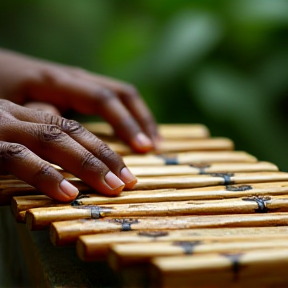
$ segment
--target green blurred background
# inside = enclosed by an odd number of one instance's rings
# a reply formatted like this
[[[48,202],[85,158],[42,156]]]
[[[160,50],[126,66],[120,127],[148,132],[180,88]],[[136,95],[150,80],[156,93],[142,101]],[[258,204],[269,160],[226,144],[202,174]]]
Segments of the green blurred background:
[[[174,123],[187,123],[198,122],[206,124],[210,129],[213,136],[226,136],[234,139],[237,150],[245,150],[255,155],[260,159],[274,162],[283,170],[288,170],[287,144],[288,140],[288,56],[288,0],[206,0],[197,1],[189,0],[141,0],[135,1],[99,0],[0,0],[0,46],[35,56],[84,68],[99,73],[125,80],[137,86],[159,122]]]

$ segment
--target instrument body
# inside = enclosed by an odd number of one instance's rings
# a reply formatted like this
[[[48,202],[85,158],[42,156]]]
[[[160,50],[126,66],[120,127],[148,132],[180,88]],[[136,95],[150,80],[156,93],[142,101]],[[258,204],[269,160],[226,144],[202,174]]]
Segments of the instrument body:
[[[115,138],[111,129],[105,124],[96,124],[90,123],[85,126],[102,139],[107,140],[109,145],[123,155],[124,162],[138,178],[138,182],[133,191],[124,191],[120,197],[112,198],[99,195],[79,179],[58,167],[56,167],[68,180],[79,188],[81,194],[74,202],[66,204],[59,203],[39,193],[36,189],[10,175],[0,178],[0,203],[5,204],[12,200],[12,211],[18,222],[26,222],[28,229],[36,230],[49,228],[51,242],[57,246],[73,246],[81,260],[88,262],[106,261],[115,272],[124,275],[130,269],[138,269],[149,281],[149,287],[275,287],[284,287],[288,285],[287,273],[288,265],[288,245],[286,240],[288,235],[288,173],[280,172],[274,164],[266,162],[260,162],[253,156],[241,151],[233,151],[234,144],[230,139],[210,137],[210,131],[203,125],[160,125],[160,132],[164,140],[158,153],[146,155],[133,155],[128,147]]]

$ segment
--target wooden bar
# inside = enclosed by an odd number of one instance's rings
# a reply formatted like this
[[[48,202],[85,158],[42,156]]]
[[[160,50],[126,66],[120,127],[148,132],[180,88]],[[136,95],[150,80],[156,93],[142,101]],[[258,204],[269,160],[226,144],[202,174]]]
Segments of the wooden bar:
[[[234,228],[189,229],[185,230],[157,231],[137,231],[119,232],[104,234],[83,235],[78,238],[76,247],[79,258],[84,261],[98,261],[106,258],[110,247],[114,245],[125,244],[130,244],[132,243],[140,245],[150,243],[161,243],[183,241],[197,242],[200,241],[210,241],[223,243],[237,241],[254,241],[274,239],[283,240],[287,239],[288,235],[288,226],[280,226],[276,227],[256,227]]]
[[[149,231],[162,230],[167,231],[181,229],[204,228],[244,227],[259,227],[282,226],[288,225],[288,213],[265,213],[263,214],[248,214],[240,215],[236,214],[228,215],[198,216],[159,217],[127,218],[115,218],[93,219],[83,219],[53,222],[50,227],[50,234],[51,240],[54,245],[69,245],[75,243],[78,237],[83,235],[118,232],[123,231],[123,232],[132,230],[137,231]]]
[[[267,162],[262,161],[260,162],[250,162],[238,163],[240,162],[232,163],[231,162],[225,163],[206,163],[183,165],[153,165],[149,166],[144,165],[134,166],[128,166],[130,170],[135,176],[140,177],[164,176],[195,175],[211,173],[218,173],[235,172],[239,173],[244,172],[272,172],[279,171],[278,167],[274,164]],[[60,172],[65,178],[69,178],[76,177],[71,174],[65,171],[60,167],[53,164],[49,164]]]
[[[0,180],[0,206],[8,205],[10,204],[13,197],[14,196],[33,195],[37,195],[42,194],[42,193],[32,186],[20,180],[13,177],[13,179],[4,180]],[[91,187],[90,187],[79,179],[74,177],[72,178],[67,178],[68,182],[69,180],[73,185],[77,187],[79,191],[84,192],[93,191]]]
[[[219,163],[223,162],[227,163],[229,162],[233,163],[238,162],[246,162],[248,163],[257,161],[257,158],[245,152],[241,151],[206,151],[204,152],[198,151],[196,152],[186,152],[171,154],[164,154],[154,155],[150,154],[140,155],[129,155],[123,156],[123,160],[127,166],[141,166],[164,165],[187,165],[201,163]]]
[[[196,175],[208,173],[226,173],[232,172],[236,173],[247,172],[267,172],[278,171],[278,167],[272,163],[266,162],[258,162],[254,163],[223,163],[209,164],[209,163],[197,165],[198,164],[190,165],[178,165],[156,166],[133,166],[129,167],[130,171],[137,177],[170,176],[183,175]]]
[[[165,166],[137,167],[133,166],[129,169],[137,176],[145,176],[149,175],[155,176],[182,175],[189,174],[193,175],[216,172],[218,173],[229,172],[258,171],[277,171],[278,168],[273,164],[266,162],[258,162],[256,163],[221,163],[202,166],[185,166],[181,165],[171,166]],[[10,203],[12,196],[32,194],[41,194],[36,189],[22,181],[12,177],[8,178],[10,179],[0,180],[0,204],[5,205]],[[58,170],[81,191],[91,191],[91,188],[72,175],[64,171],[62,171],[60,167],[53,165]],[[182,187],[180,182],[168,188],[177,188],[180,184],[180,188],[193,187],[193,184]],[[211,185],[221,184],[221,182],[214,181]],[[157,188],[157,184],[153,184],[152,188]],[[205,186],[206,182],[202,184],[196,186]],[[217,180],[214,176],[212,180]],[[139,189],[138,184],[135,186]],[[205,175],[203,180],[206,180]]]
[[[233,142],[227,138],[209,138],[205,139],[185,140],[187,141],[179,140],[164,140],[159,143],[158,148],[159,153],[179,152],[198,151],[218,151],[233,150],[234,146]],[[129,146],[121,142],[111,142],[105,141],[108,146],[114,151],[122,155],[126,155],[134,153]]]
[[[288,249],[281,249],[249,251],[241,253],[216,254],[185,256],[161,257],[152,259],[153,268],[151,272],[155,287],[244,287],[248,284],[250,288],[252,283],[255,287],[266,287],[265,284],[271,284],[270,279],[274,280],[274,286],[278,283],[288,283],[287,275],[288,265]],[[256,284],[263,285],[263,286],[255,286]]]
[[[175,188],[181,189],[182,188],[189,188],[209,186],[239,184],[248,183],[284,181],[288,181],[288,173],[284,172],[255,172],[251,173],[215,173],[204,175],[179,176],[144,177],[138,177],[138,181],[133,189],[136,190]]]
[[[80,197],[72,202],[72,205],[97,205],[116,204],[139,203],[174,201],[195,200],[209,200],[224,199],[253,196],[267,196],[288,195],[288,182],[269,182],[267,183],[261,183],[240,185],[214,186],[201,188],[179,189],[169,189],[147,190],[126,191],[117,197],[107,197],[94,194],[90,194],[80,195]],[[15,217],[19,221],[25,221],[25,211],[32,208],[58,206],[62,206],[64,205],[44,195],[28,195],[26,196],[19,196],[13,197],[11,204],[12,211]]]
[[[196,215],[246,214],[274,212],[288,212],[288,195],[283,196],[268,196],[262,197],[254,196],[242,198],[237,198],[222,200],[207,200],[166,202],[146,203],[125,204],[100,206],[94,205],[83,205],[71,207],[71,205],[52,207],[43,207],[31,209],[26,212],[26,223],[30,230],[42,229],[50,225],[51,222],[90,218],[95,219],[106,217],[124,218],[131,217],[154,217],[173,216]]]
[[[197,241],[187,241],[181,240],[172,242],[160,243],[134,243],[113,245],[108,254],[108,263],[114,270],[118,271],[128,266],[143,264],[156,257],[180,256],[183,255],[196,255],[212,253],[224,254],[225,253],[243,253],[248,250],[257,251],[255,250],[266,249],[270,250],[277,249],[288,249],[288,243],[287,238],[285,239],[270,238],[268,241],[263,234],[263,239],[259,239],[225,242],[216,242],[211,240]]]
[[[288,173],[284,172],[253,172],[249,173],[214,173],[202,175],[178,176],[138,177],[138,182],[133,189],[136,190],[147,190],[158,189],[175,188],[179,189],[221,185],[229,185],[251,183],[271,182],[284,181],[288,181]],[[27,195],[26,189],[34,191],[38,194],[34,188],[20,180],[4,180],[0,182],[0,188],[2,185],[2,191],[6,197],[9,193],[10,198],[15,195],[17,196],[22,195]],[[67,178],[67,180],[77,187],[81,191],[91,191],[91,188],[79,179],[74,177],[72,178]]]
[[[160,136],[165,139],[185,139],[206,138],[210,136],[209,131],[207,127],[201,124],[158,124],[158,128]],[[102,122],[98,123],[91,122],[81,123],[86,129],[95,134],[101,138],[101,136],[106,136],[104,137],[111,136],[115,135],[112,126],[107,123]]]

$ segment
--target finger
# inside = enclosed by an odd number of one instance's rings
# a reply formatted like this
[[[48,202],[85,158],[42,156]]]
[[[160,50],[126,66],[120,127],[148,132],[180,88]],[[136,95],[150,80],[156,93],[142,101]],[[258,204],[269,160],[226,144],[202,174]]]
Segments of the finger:
[[[79,192],[77,188],[64,179],[63,176],[45,161],[40,158],[24,146],[19,144],[0,141],[0,162],[1,166],[22,180],[33,186],[41,192],[54,199],[65,202],[74,200]]]
[[[133,175],[125,165],[122,159],[118,154],[113,151],[103,142],[93,134],[88,131],[79,123],[73,120],[68,120],[59,116],[53,115],[40,111],[36,111],[18,106],[14,104],[13,107],[10,107],[10,112],[18,119],[22,121],[37,123],[49,124],[56,125],[63,131],[89,151],[95,156],[103,162],[113,173],[125,183],[125,188],[132,189],[135,185],[137,181],[136,177]]]
[[[55,125],[50,125],[30,123],[21,121],[15,121],[6,126],[3,132],[4,139],[8,142],[17,142],[25,146],[42,158],[56,164],[84,181],[97,191],[106,195],[119,195],[124,187],[124,183],[113,173],[109,169],[103,162],[98,159],[90,152],[62,131]]]
[[[58,79],[55,79],[52,85],[55,93],[55,91],[63,98],[62,101],[65,101],[70,104],[70,108],[74,109],[81,113],[90,114],[98,114],[109,122],[114,128],[116,133],[134,149],[139,152],[146,152],[153,149],[153,145],[150,139],[143,133],[141,128],[135,119],[119,99],[116,94],[105,88],[98,86],[94,83],[75,77],[64,75]],[[53,91],[51,89],[50,95]]]
[[[156,143],[159,138],[156,122],[146,104],[145,104],[138,91],[133,85],[107,77],[96,75],[89,73],[84,70],[80,69],[72,70],[72,74],[90,81],[106,88],[110,90],[119,96],[123,103],[138,122],[145,133]]]
[[[48,103],[36,102],[29,102],[23,105],[28,108],[37,110],[49,113],[55,115],[61,115],[60,111],[53,105],[47,104]]]

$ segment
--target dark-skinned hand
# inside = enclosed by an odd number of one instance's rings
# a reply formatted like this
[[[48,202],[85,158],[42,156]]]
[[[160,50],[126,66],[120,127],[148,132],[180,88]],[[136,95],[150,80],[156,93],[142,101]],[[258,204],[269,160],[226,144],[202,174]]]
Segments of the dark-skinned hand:
[[[47,161],[54,163],[81,179],[93,188],[103,194],[113,196],[120,194],[124,186],[131,189],[137,181],[125,165],[119,155],[111,150],[108,146],[94,135],[81,126],[78,122],[45,112],[20,106],[4,99],[0,99],[0,174],[12,173],[45,194],[59,201],[71,201],[77,196],[79,191],[72,185],[54,168]]]
[[[114,152],[104,143],[76,122],[61,117],[58,112],[73,109],[81,113],[99,115],[108,121],[113,127],[117,135],[130,145],[136,152],[146,152],[153,149],[158,137],[156,124],[149,110],[133,86],[107,77],[92,74],[80,69],[38,60],[0,49],[0,99],[0,140],[0,174],[11,173],[35,187],[47,195],[59,201],[71,201],[76,197],[79,191],[62,177],[63,176],[46,161],[57,164],[67,171],[78,177],[102,194],[114,196],[120,194],[124,187],[131,189],[137,181],[122,161],[121,157]],[[22,107],[9,101],[28,106]],[[39,110],[44,110],[51,112],[49,113]],[[41,109],[36,110],[27,107]]]
[[[22,105],[29,102],[35,102],[48,103],[55,106],[62,112],[68,109],[72,109],[83,114],[99,115],[112,125],[116,134],[137,152],[147,152],[153,149],[157,138],[157,127],[152,115],[137,91],[132,85],[99,75],[92,74],[82,69],[56,64],[35,59],[8,51],[4,50],[0,50],[0,97]],[[36,105],[30,103],[30,107],[35,107]]]

